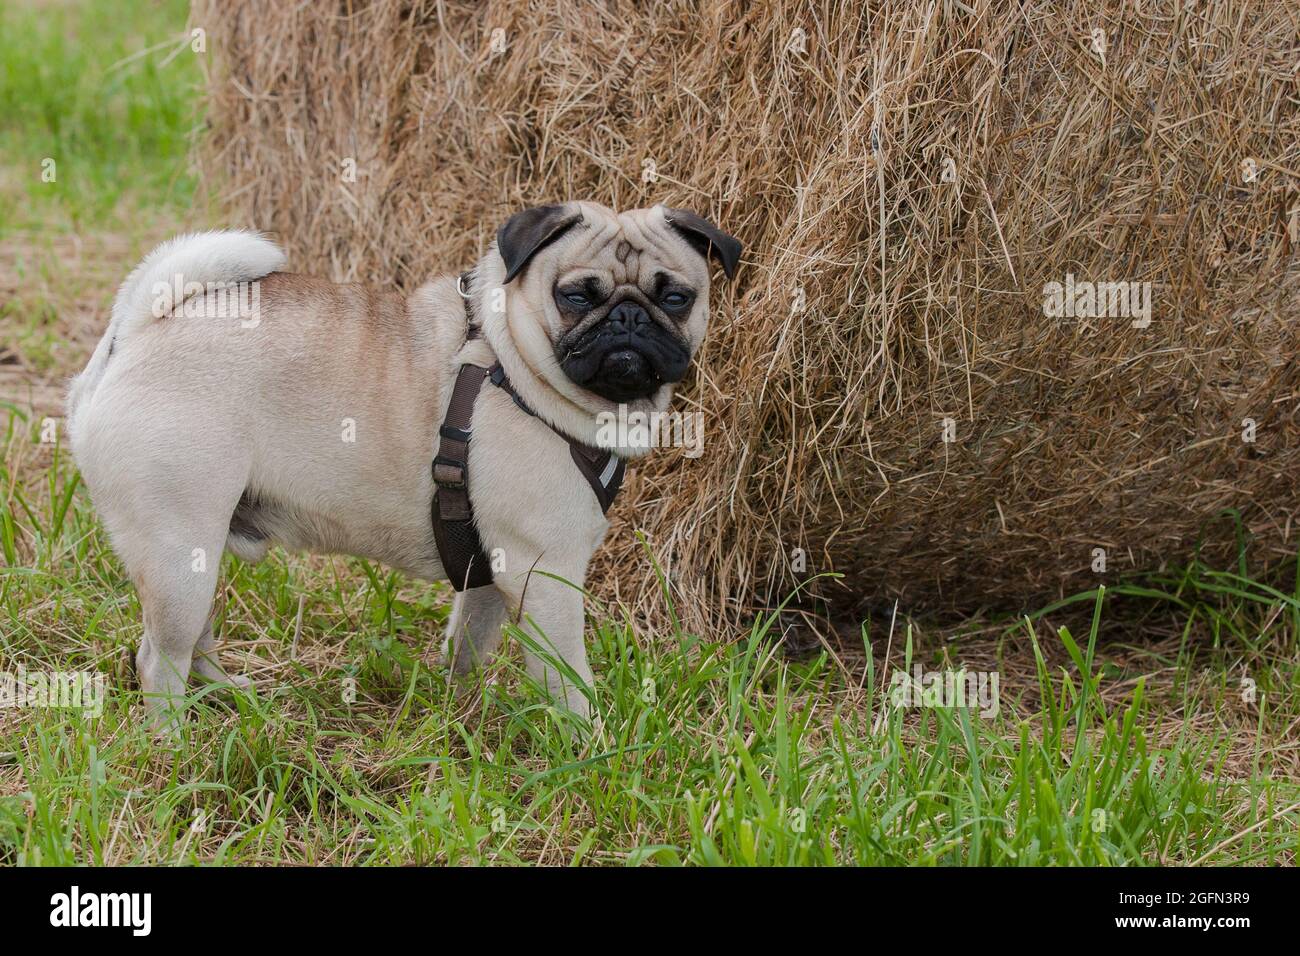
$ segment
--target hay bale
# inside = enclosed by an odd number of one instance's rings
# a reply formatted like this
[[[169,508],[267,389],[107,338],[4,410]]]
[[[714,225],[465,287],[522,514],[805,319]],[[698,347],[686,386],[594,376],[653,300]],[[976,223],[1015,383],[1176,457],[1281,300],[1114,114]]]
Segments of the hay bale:
[[[648,4],[378,0],[331,5],[199,0],[193,22],[208,29],[213,62],[202,166],[244,223],[279,232],[297,268],[406,287],[473,262],[508,212],[528,204],[583,197],[624,208],[664,201],[710,215],[746,242],[747,258],[735,286],[718,285],[713,331],[679,407],[705,413],[704,456],[662,451],[633,471],[595,580],[605,595],[650,608],[659,592],[631,529],[642,528],[674,587],[679,612],[697,625],[733,616],[791,589],[793,549],[806,553],[806,574],[835,570],[846,577],[826,592],[839,608],[900,595],[907,606],[943,611],[1027,607],[1129,571],[1185,558],[1220,512],[1238,509],[1263,561],[1294,560],[1300,469],[1296,235],[1300,155],[1294,23],[1284,4],[1136,5],[1122,2]],[[1081,281],[1151,283],[1151,322],[1043,314],[1046,287]],[[1107,549],[1107,573],[1094,573],[1094,548]]]

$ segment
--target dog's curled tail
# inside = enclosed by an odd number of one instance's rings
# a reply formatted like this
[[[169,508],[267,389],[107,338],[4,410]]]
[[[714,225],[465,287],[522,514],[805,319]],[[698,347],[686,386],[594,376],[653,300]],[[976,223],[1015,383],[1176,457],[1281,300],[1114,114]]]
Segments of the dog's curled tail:
[[[196,233],[179,236],[161,244],[148,254],[123,282],[113,304],[109,328],[97,346],[85,370],[73,380],[69,388],[67,411],[70,425],[83,398],[93,392],[115,347],[143,328],[168,316],[191,295],[213,283],[253,282],[283,268],[286,256],[274,243],[256,233],[233,230]]]
[[[110,329],[121,341],[139,329],[167,316],[192,294],[212,283],[250,282],[283,268],[286,256],[274,243],[258,234],[244,231],[211,231],[180,236],[161,244],[145,257],[123,282],[113,305]]]

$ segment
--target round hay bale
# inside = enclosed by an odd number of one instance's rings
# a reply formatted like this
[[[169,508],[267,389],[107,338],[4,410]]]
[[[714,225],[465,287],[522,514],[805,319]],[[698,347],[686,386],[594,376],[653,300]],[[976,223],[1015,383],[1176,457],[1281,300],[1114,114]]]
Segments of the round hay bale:
[[[404,288],[471,264],[509,213],[525,205],[582,197],[625,208],[661,202],[696,209],[742,239],[748,249],[737,283],[716,285],[712,331],[677,409],[703,413],[703,456],[661,450],[633,468],[593,581],[600,594],[649,610],[662,595],[634,529],[643,529],[683,619],[696,627],[736,618],[788,594],[798,580],[829,570],[844,576],[822,592],[836,610],[890,597],[937,612],[1027,608],[1128,572],[1186,559],[1202,538],[1227,555],[1235,536],[1213,522],[1232,509],[1261,563],[1294,562],[1300,478],[1297,258],[1300,223],[1300,130],[1294,20],[1285,4],[975,3],[607,3],[390,0],[327,5],[199,0],[193,21],[210,35],[210,124],[201,149],[202,168],[245,224],[279,232],[296,268]]]

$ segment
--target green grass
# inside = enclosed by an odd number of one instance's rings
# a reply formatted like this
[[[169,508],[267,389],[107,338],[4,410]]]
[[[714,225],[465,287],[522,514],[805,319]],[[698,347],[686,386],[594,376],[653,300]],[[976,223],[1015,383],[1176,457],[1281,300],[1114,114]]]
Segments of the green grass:
[[[6,189],[0,189],[0,230],[82,229],[109,222],[126,222],[143,202],[152,208],[189,209],[196,187],[186,163],[200,73],[199,56],[191,51],[185,26],[188,6],[183,0],[134,3],[113,2],[17,4],[7,0],[0,4],[0,148]],[[42,180],[45,160],[54,160],[54,182]]]
[[[1000,714],[984,720],[971,710],[894,707],[885,668],[955,666],[963,650],[900,629],[868,636],[848,671],[825,655],[798,665],[785,661],[763,622],[727,641],[680,633],[644,634],[610,609],[598,610],[588,632],[597,683],[594,730],[552,707],[510,654],[479,684],[457,692],[433,654],[445,616],[446,593],[363,563],[274,555],[256,567],[227,558],[220,629],[227,648],[260,679],[255,693],[198,690],[181,743],[173,752],[151,739],[122,659],[139,640],[139,604],[59,449],[34,444],[37,423],[12,414],[6,435],[0,518],[0,659],[8,669],[91,669],[108,674],[108,701],[101,717],[51,710],[9,711],[0,744],[0,862],[22,864],[125,863],[521,863],[1043,865],[1291,862],[1297,844],[1294,748],[1283,734],[1297,719],[1296,597],[1200,566],[1123,598],[1182,621],[1188,630],[1135,657],[1098,643],[1100,624],[1117,596],[1094,595],[1091,623],[1078,637],[1025,621],[977,647],[998,659],[1004,687]],[[1238,672],[1257,680],[1257,704],[1241,705]]]
[[[97,0],[79,3],[0,0],[0,291],[0,374],[14,363],[31,379],[50,383],[78,368],[104,324],[112,294],[130,267],[154,242],[206,219],[208,208],[196,209],[196,183],[187,163],[193,133],[203,120],[197,109],[203,58],[186,45],[188,6],[183,0],[131,3]],[[46,159],[55,161],[53,182],[42,177]]]

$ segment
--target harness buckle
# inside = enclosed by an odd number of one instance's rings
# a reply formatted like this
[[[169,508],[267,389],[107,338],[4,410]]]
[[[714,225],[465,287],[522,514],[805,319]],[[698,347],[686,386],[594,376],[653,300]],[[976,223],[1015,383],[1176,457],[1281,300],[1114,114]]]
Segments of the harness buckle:
[[[437,456],[434,460],[432,469],[434,482],[441,488],[446,488],[452,490],[462,490],[466,488],[466,473],[464,463],[441,456]]]

